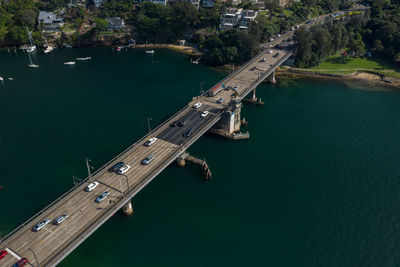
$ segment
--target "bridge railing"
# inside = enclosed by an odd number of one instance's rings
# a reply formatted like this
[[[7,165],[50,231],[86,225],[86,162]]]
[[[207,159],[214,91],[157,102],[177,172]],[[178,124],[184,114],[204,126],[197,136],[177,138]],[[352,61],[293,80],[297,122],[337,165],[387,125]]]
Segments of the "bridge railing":
[[[68,190],[55,200],[35,214],[1,239],[0,240],[0,246],[9,238],[14,234],[29,224],[58,203],[60,201],[66,197],[75,190],[81,186],[96,175],[107,167],[113,162],[117,161],[124,154],[135,146],[142,142],[157,131],[166,124],[171,122],[176,116],[187,108],[187,106],[185,106],[156,127],[147,134],[131,145],[125,149],[123,151],[92,173],[92,175],[85,178]]]

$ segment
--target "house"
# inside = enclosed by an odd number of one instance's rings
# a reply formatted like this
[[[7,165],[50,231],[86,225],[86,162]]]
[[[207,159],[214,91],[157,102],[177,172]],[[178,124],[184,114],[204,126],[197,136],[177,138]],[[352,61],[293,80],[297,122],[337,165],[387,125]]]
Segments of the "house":
[[[86,6],[86,0],[70,0],[68,4],[69,7],[78,6]]]
[[[284,8],[288,6],[290,2],[290,0],[279,0],[279,6],[280,8]]]
[[[111,30],[120,29],[124,27],[125,26],[124,21],[124,20],[119,17],[109,17],[105,19],[109,22],[109,27],[108,25],[107,30]]]
[[[105,0],[93,0],[93,4],[97,7],[100,8],[98,7],[102,7],[101,6]]]
[[[47,31],[56,31],[60,29],[64,24],[63,20],[64,19],[60,18],[52,12],[40,11],[39,14],[38,22],[39,28],[40,29]]]
[[[219,27],[221,29],[219,30],[224,30],[233,28],[238,25],[241,18],[242,8],[227,8],[223,14],[222,14]]]
[[[209,8],[213,8],[214,6],[214,0],[202,0],[201,5],[203,6],[201,7],[207,9]]]
[[[167,0],[141,0],[141,2],[151,2],[155,4],[167,5]]]
[[[249,10],[243,10],[241,16],[242,14],[241,19],[239,23],[239,28],[242,29],[248,29],[255,20],[258,14],[258,12],[257,11]]]
[[[232,0],[230,4],[234,5],[235,6],[239,5],[241,2],[241,0]],[[226,0],[220,0],[220,2],[225,4],[229,2],[231,1],[229,0],[230,1]]]

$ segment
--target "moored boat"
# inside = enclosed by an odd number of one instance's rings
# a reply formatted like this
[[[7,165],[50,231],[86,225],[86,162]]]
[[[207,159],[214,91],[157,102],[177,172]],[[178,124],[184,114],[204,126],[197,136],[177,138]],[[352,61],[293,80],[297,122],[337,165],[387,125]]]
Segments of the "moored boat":
[[[64,62],[64,65],[74,65],[77,63],[74,61],[70,61],[68,62]]]
[[[153,54],[156,52],[153,50],[146,50],[145,52],[148,54]]]
[[[78,57],[80,58],[76,58],[76,60],[81,61],[89,60],[92,58],[90,57]]]

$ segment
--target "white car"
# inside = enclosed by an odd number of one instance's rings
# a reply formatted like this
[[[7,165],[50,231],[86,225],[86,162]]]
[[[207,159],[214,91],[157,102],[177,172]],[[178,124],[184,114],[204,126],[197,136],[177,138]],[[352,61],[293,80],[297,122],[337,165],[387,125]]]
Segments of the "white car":
[[[209,111],[204,111],[203,113],[202,111],[201,117],[206,117],[209,113]]]
[[[274,41],[274,38],[270,38],[269,40],[270,42]]]
[[[202,105],[202,103],[201,102],[197,102],[196,105],[195,103],[193,107],[196,109],[200,108]]]
[[[99,184],[98,182],[94,182],[90,184],[85,188],[86,193],[87,192],[89,192],[95,189]]]
[[[118,169],[117,173],[121,175],[127,172],[131,167],[130,165],[124,165],[124,166]]]
[[[33,231],[37,232],[44,228],[46,225],[50,223],[50,219],[45,219],[41,221],[33,227]]]
[[[268,54],[272,54],[273,52],[273,50],[269,50],[268,53]]]
[[[276,36],[281,37],[281,35],[279,34]]]
[[[145,142],[145,146],[150,146],[156,142],[157,140],[157,138],[156,137],[152,137],[154,138],[151,138],[147,141]]]

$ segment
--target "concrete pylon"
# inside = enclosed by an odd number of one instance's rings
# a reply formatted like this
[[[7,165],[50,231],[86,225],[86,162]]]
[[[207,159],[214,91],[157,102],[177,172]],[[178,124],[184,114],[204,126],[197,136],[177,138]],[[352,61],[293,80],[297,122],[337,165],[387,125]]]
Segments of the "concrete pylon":
[[[257,101],[256,92],[256,88],[254,88],[253,91],[252,97],[252,101],[255,102]]]
[[[133,209],[131,201],[127,202],[123,207],[122,210],[125,215],[132,215],[133,213]]]
[[[275,70],[271,73],[270,78],[270,82],[274,84],[276,83],[275,74]]]

